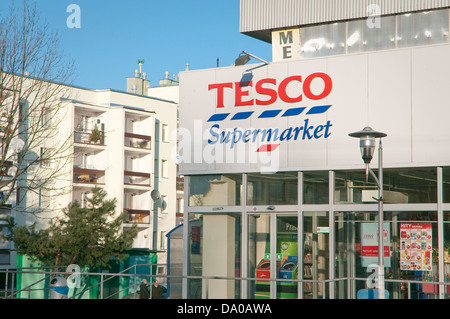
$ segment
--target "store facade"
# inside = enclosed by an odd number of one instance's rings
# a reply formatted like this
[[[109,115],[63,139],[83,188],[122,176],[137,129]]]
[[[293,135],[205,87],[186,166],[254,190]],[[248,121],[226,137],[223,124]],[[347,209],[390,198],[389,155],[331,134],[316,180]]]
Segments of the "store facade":
[[[449,75],[450,71],[450,43],[446,40],[439,43],[315,57],[302,59],[184,72],[180,74],[180,120],[179,137],[180,173],[185,175],[184,276],[204,276],[184,279],[183,298],[356,298],[359,290],[367,288],[371,266],[377,263],[378,202],[376,182],[370,177],[366,177],[358,141],[348,135],[369,126],[388,135],[383,139],[384,243],[385,286],[391,298],[449,298],[450,286],[429,284],[450,281],[450,131],[447,124],[450,117]],[[376,155],[370,165],[375,172],[378,165]],[[231,279],[205,279],[212,276]]]

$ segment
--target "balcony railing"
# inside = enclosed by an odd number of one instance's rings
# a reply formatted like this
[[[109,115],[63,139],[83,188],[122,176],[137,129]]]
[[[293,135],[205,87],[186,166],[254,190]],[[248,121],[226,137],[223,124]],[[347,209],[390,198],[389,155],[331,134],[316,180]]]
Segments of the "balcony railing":
[[[147,224],[151,223],[150,222],[150,210],[145,210],[131,209],[125,208],[124,210],[128,213],[128,217],[126,221],[124,222],[128,223]]]
[[[125,133],[125,137],[124,146],[129,147],[138,148],[148,150],[152,149],[151,148],[151,136],[144,135],[126,132]]]
[[[151,186],[151,174],[149,173],[136,172],[125,170],[124,173],[124,184],[131,185],[147,186]]]
[[[105,132],[99,131],[95,131],[91,130],[91,131],[86,130],[82,131],[75,130],[74,133],[74,142],[77,143],[95,145],[105,145]]]
[[[105,171],[103,170],[90,169],[74,167],[73,172],[73,182],[76,183],[98,184],[104,184],[105,182]]]
[[[4,164],[0,166],[0,177],[3,176],[7,177],[11,177],[12,175],[10,171],[10,168],[13,167],[13,162],[11,161],[6,161],[2,163]]]

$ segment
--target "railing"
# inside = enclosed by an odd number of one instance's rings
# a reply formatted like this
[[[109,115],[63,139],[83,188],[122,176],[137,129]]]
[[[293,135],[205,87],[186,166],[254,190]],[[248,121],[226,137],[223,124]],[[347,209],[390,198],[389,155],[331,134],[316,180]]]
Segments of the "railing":
[[[147,186],[151,186],[151,175],[150,173],[136,172],[125,170],[124,173],[124,184],[130,185]]]
[[[129,147],[138,148],[146,150],[150,150],[151,148],[151,136],[126,132],[125,132],[124,136],[125,136],[124,146]]]
[[[84,168],[74,167],[73,172],[73,182],[76,183],[102,184],[106,182],[104,181],[105,171],[103,170],[89,169]]]
[[[83,130],[85,131],[79,131],[75,130],[74,133],[74,142],[77,143],[92,145],[105,145],[105,132],[99,131],[92,131],[94,130],[89,131]]]
[[[150,222],[149,216],[150,214],[150,210],[141,210],[125,208],[124,209],[128,214],[128,219],[124,222],[128,223],[147,224],[151,223]]]
[[[151,282],[156,278],[163,286],[167,281],[176,280],[181,281],[182,279],[202,281],[201,287],[205,290],[198,298],[208,299],[215,297],[210,295],[212,281],[222,280],[240,282],[246,281],[249,283],[260,281],[260,278],[229,277],[213,276],[192,276],[170,275],[154,274],[158,264],[141,264],[134,265],[118,273],[90,272],[81,272],[80,276],[88,279],[83,282],[91,282],[92,277],[96,277],[98,283],[88,286],[76,288],[71,288],[68,296],[69,299],[85,299],[87,294],[92,291],[96,291],[94,299],[119,299],[121,294],[123,299],[130,299],[139,298],[138,293],[140,283],[144,278]],[[38,268],[16,268],[14,269],[0,269],[0,275],[5,274],[4,287],[0,287],[0,298],[43,299],[50,288],[49,287],[39,288],[38,286],[43,284],[50,278],[54,276],[68,276],[73,272],[36,270]],[[367,278],[352,278],[346,277],[336,279],[322,280],[280,279],[275,279],[265,278],[264,281],[277,283],[290,282],[296,282],[298,285],[308,283],[320,286],[323,293],[319,299],[334,299],[330,294],[330,285],[335,285],[342,283],[346,285],[348,299],[355,299],[356,293],[353,286],[357,281],[367,281]],[[445,291],[449,291],[450,287],[450,282],[429,282],[414,280],[402,280],[386,279],[385,283],[401,284],[405,287],[406,293],[399,298],[393,298],[391,293],[391,299],[414,299],[412,293],[412,285],[420,285],[427,284],[435,286],[438,293],[440,287]],[[41,274],[41,278],[23,288],[16,290],[14,286],[16,279],[19,274],[23,275],[27,274],[34,275]],[[120,279],[121,285],[113,285],[115,289],[109,289],[108,285],[111,285],[115,279]],[[449,298],[450,294],[442,294],[436,293],[436,297],[443,299]],[[37,298],[31,296],[38,291],[43,297]],[[173,298],[168,290],[169,297]],[[90,297],[92,300],[92,293]]]

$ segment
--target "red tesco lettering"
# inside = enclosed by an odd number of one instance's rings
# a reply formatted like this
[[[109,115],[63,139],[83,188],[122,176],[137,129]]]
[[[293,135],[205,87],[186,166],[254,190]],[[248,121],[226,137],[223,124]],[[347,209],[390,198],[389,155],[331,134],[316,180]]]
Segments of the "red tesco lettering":
[[[269,105],[277,101],[278,98],[287,103],[294,103],[302,101],[304,96],[311,100],[320,100],[325,98],[331,93],[333,86],[331,77],[325,73],[318,72],[308,76],[303,82],[301,75],[296,75],[288,77],[281,81],[277,89],[277,83],[276,79],[270,78],[262,79],[257,82],[254,87],[254,91],[259,95],[258,98],[251,99],[249,98],[253,85],[253,81],[243,82],[232,82],[212,84],[208,85],[208,90],[217,90],[217,101],[216,108],[224,107],[224,99],[225,89],[234,89],[234,106]],[[322,79],[324,86],[322,91],[318,94],[313,93],[311,87],[314,79]],[[295,93],[288,94],[288,85],[293,82],[300,83],[302,89]]]

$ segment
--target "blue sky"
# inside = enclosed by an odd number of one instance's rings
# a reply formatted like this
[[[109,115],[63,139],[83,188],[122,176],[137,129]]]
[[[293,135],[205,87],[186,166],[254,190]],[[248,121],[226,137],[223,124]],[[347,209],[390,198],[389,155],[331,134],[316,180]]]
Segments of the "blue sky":
[[[137,60],[145,59],[143,68],[154,87],[164,76],[164,71],[170,71],[170,77],[184,70],[187,62],[192,70],[214,68],[218,57],[220,66],[230,66],[240,53],[245,50],[267,61],[271,60],[271,45],[239,33],[239,0],[89,0],[36,0],[37,7],[41,12],[41,17],[47,21],[51,29],[58,32],[60,36],[60,48],[75,61],[76,72],[73,84],[90,89],[104,89],[108,88],[124,91],[126,87],[126,77],[131,76],[138,67]],[[71,3],[80,6],[81,28],[68,28],[66,20],[72,14],[66,10]],[[22,1],[15,0],[18,4]]]

